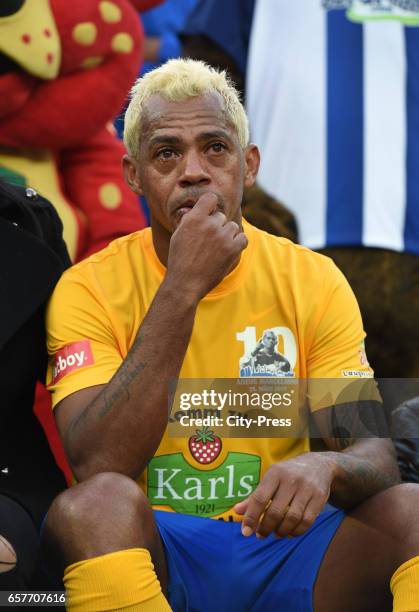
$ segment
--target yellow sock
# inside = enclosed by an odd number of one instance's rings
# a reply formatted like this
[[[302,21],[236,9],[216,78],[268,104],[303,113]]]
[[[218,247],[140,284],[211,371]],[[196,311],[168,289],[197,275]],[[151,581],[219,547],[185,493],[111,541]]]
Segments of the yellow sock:
[[[161,586],[156,576],[149,551],[141,548],[135,548],[112,553],[75,563],[67,567],[64,574],[64,582],[67,599],[67,609],[71,612],[169,612],[171,609],[161,590]]]
[[[393,575],[390,582],[390,586],[393,596],[393,612],[419,612],[419,556],[416,556],[400,566]]]

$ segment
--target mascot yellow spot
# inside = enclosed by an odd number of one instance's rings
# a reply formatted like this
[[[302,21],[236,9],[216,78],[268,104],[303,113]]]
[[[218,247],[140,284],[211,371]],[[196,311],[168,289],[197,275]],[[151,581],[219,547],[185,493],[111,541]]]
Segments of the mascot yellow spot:
[[[82,45],[89,45],[93,44],[96,39],[97,33],[97,29],[95,24],[91,22],[78,23],[74,28],[72,32],[73,38],[76,42]]]
[[[109,182],[103,184],[99,189],[99,198],[100,202],[104,208],[111,210],[118,208],[120,206],[122,199],[122,195],[119,187],[115,183]]]
[[[91,56],[84,59],[81,64],[81,67],[85,69],[92,69],[98,66],[103,62],[104,58],[101,56]]]
[[[133,48],[134,44],[133,38],[127,33],[118,33],[112,38],[111,45],[112,50],[116,52],[125,53],[130,53]]]
[[[99,9],[102,19],[107,23],[116,23],[120,21],[122,17],[122,11],[117,5],[112,2],[108,1],[103,1],[99,3]]]

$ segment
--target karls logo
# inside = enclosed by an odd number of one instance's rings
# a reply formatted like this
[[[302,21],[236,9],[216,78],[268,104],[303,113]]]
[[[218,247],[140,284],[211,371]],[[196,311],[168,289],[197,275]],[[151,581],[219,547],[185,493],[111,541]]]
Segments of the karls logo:
[[[153,457],[147,467],[147,495],[152,505],[162,506],[169,506],[173,511],[185,514],[192,514],[209,517],[218,515],[231,509],[235,504],[249,496],[260,482],[261,459],[259,456],[245,453],[229,452],[223,463],[212,470],[204,470],[191,466],[185,459],[182,453],[175,453]]]
[[[54,361],[52,376],[52,384],[54,384],[71,372],[94,363],[93,355],[91,348],[91,344],[89,340],[82,340],[68,345],[56,353]]]

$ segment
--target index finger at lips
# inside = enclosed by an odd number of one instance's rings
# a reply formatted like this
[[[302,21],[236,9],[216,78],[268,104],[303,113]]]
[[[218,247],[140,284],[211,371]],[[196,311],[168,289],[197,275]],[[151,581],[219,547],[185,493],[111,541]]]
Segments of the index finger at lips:
[[[210,215],[216,211],[218,203],[218,198],[216,194],[211,192],[207,192],[200,196],[196,203],[189,214],[190,215]]]
[[[242,535],[249,536],[256,531],[261,517],[275,492],[278,484],[275,479],[266,474],[265,478],[263,480],[251,495],[248,500],[248,504],[242,520]]]

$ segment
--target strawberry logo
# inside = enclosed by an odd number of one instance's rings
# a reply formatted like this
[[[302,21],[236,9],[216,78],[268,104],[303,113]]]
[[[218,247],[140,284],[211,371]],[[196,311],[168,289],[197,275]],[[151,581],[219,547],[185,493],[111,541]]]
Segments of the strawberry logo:
[[[222,446],[221,439],[206,427],[201,430],[196,430],[196,435],[190,437],[188,443],[190,452],[195,460],[202,464],[208,464],[213,462],[220,454]]]

